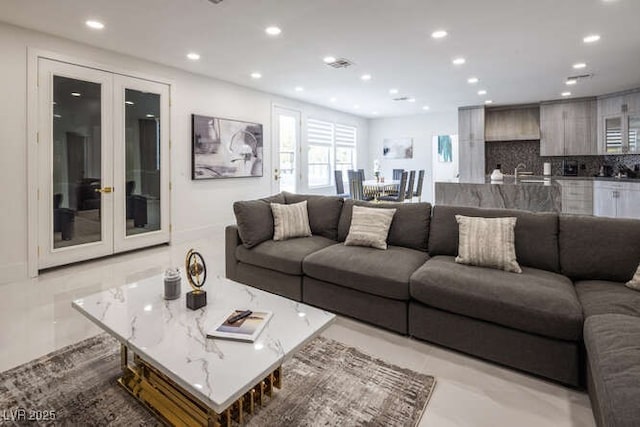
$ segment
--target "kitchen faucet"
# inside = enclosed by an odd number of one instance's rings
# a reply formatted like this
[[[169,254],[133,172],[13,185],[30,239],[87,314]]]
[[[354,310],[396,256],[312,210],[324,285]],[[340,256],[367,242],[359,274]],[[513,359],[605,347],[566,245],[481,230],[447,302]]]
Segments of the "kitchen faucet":
[[[514,171],[514,176],[517,181],[519,173],[519,171],[521,168],[525,170],[526,166],[524,163],[521,163],[517,165]],[[521,175],[533,175],[533,172],[527,172],[524,171],[520,172]]]

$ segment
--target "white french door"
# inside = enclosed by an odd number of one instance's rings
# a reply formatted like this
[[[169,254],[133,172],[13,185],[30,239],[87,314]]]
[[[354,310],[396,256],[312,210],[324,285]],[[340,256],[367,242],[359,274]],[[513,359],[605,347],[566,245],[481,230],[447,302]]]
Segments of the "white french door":
[[[301,144],[301,115],[300,111],[274,106],[272,113],[273,144],[272,145],[272,192],[277,193],[281,191],[296,192],[301,188],[301,176],[300,161],[301,154],[300,150]]]
[[[168,86],[76,65],[40,58],[38,66],[38,270],[108,255],[118,252],[169,241],[169,207]]]

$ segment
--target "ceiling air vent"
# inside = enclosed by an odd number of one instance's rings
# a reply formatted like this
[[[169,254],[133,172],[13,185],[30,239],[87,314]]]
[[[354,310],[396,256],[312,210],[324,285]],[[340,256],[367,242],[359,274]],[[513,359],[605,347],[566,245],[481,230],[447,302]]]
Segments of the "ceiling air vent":
[[[334,61],[326,64],[329,66],[337,69],[342,68],[346,68],[351,66],[355,64],[351,61],[347,59],[343,58],[339,58]]]
[[[218,4],[222,2],[224,0],[207,0],[210,2],[214,4]]]
[[[396,101],[407,101],[411,98],[407,96],[403,96],[401,97],[394,98],[391,100]]]
[[[581,75],[571,76],[567,77],[567,81],[574,80],[576,81],[584,79],[589,79],[593,77],[593,74],[585,74]]]

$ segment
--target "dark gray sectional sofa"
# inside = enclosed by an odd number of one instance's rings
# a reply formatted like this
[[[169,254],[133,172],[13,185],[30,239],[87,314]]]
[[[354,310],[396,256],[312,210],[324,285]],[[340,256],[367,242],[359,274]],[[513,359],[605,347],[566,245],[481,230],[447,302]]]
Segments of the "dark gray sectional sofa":
[[[633,275],[640,261],[640,221],[622,220],[493,209],[445,206],[432,207],[427,203],[399,204],[375,204],[325,196],[311,196],[282,193],[266,199],[235,203],[234,208],[238,224],[226,228],[226,275],[231,279],[404,334],[441,345],[576,387],[588,386],[598,424],[602,426],[640,426],[640,303],[640,293],[623,286]],[[455,214],[488,217],[517,216],[515,235],[517,258],[523,274],[457,264],[458,230]],[[353,204],[382,208],[397,208],[387,241],[389,246],[387,251],[343,244],[349,229]],[[273,222],[269,202],[294,203],[307,199],[312,237],[276,242],[272,240]]]

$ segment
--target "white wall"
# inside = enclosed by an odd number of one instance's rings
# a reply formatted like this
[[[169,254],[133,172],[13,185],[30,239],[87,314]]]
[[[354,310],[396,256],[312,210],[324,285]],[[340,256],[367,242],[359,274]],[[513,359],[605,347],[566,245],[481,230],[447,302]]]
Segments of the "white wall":
[[[33,48],[52,52],[103,65],[107,68],[150,76],[171,82],[173,87],[171,114],[172,220],[174,242],[210,235],[219,235],[224,226],[234,222],[232,207],[233,201],[264,196],[271,192],[271,112],[273,103],[301,110],[304,123],[308,116],[336,121],[357,126],[359,130],[359,166],[364,167],[368,157],[366,145],[368,120],[320,107],[279,97],[247,88],[70,41],[45,34],[0,23],[0,93],[2,97],[0,110],[0,283],[16,280],[27,277],[27,197],[27,84],[35,84],[27,81],[28,48]],[[190,116],[195,113],[262,123],[264,132],[264,176],[260,178],[249,178],[201,181],[191,181],[191,132]],[[334,193],[333,187],[318,192]]]
[[[379,159],[384,177],[391,177],[393,168],[402,168],[406,170],[416,170],[425,169],[425,178],[422,197],[423,201],[433,201],[432,139],[434,135],[451,134],[458,134],[458,128],[457,111],[437,113],[426,113],[412,116],[374,119],[369,121],[369,158],[365,168],[367,176],[372,176],[374,159]],[[413,137],[413,159],[383,159],[382,154],[383,139],[388,138],[397,138],[400,137]]]

